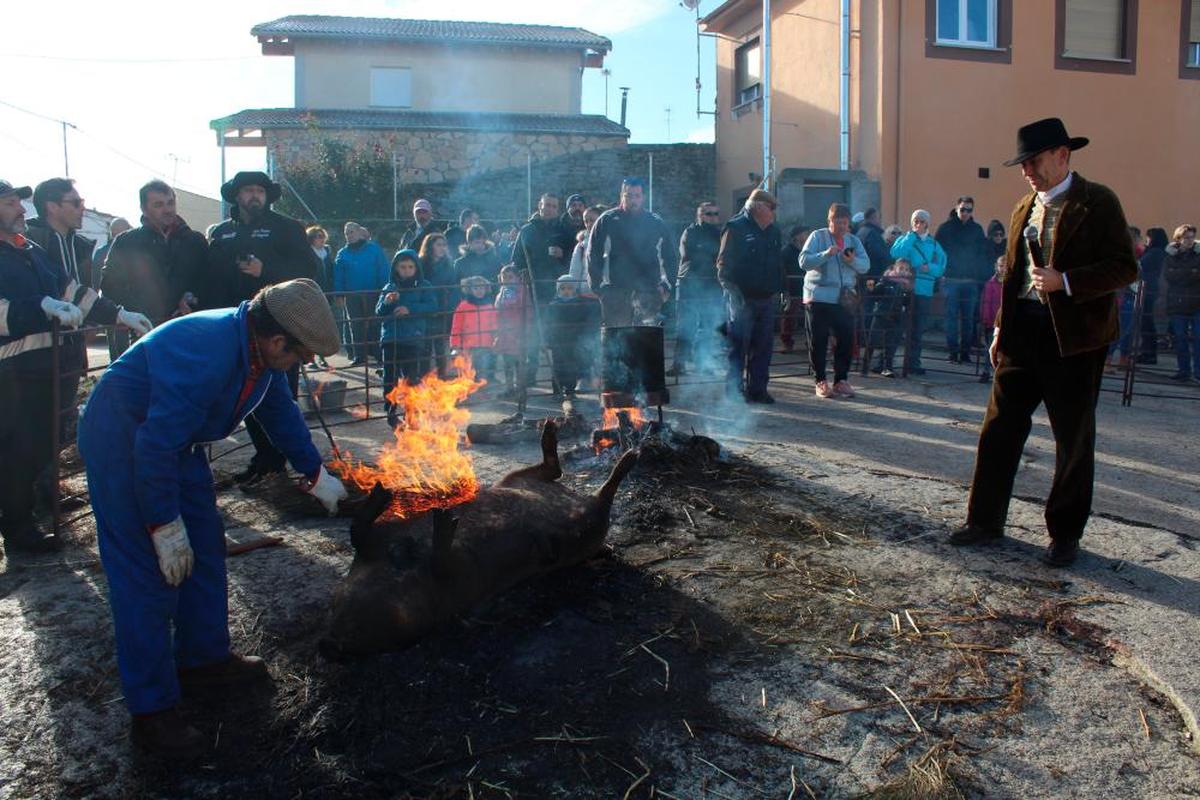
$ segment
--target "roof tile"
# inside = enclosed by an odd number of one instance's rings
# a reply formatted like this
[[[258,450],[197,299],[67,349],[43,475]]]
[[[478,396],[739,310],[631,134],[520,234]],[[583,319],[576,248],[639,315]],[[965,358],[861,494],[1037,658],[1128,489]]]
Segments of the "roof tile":
[[[586,48],[602,52],[611,50],[611,40],[583,29],[544,25],[408,19],[309,15],[293,15],[257,25],[251,31],[252,35],[263,37],[338,39],[402,41],[428,41],[559,48]]]
[[[434,112],[405,110],[316,110],[289,108],[247,109],[210,123],[211,129],[293,129],[311,126],[330,129],[356,129],[461,130],[465,131],[629,137],[629,130],[604,116],[511,113]]]

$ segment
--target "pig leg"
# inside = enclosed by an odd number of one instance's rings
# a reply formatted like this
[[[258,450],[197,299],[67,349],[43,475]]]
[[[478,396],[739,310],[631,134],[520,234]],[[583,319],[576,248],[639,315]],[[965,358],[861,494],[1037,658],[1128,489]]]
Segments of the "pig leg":
[[[596,496],[603,508],[610,506],[614,499],[617,490],[621,482],[629,473],[637,462],[638,452],[630,450],[624,453],[613,469],[608,479],[597,492]]]
[[[547,420],[544,425],[541,438],[541,445],[543,457],[542,463],[515,471],[502,478],[496,485],[502,487],[510,486],[515,482],[523,480],[534,480],[542,482],[554,482],[561,477],[562,471],[557,450],[557,426],[553,421]]]
[[[381,483],[376,483],[369,495],[356,511],[350,530],[351,542],[357,557],[367,561],[373,561],[386,558],[388,539],[386,535],[378,531],[374,525],[375,520],[389,507],[393,499],[392,493],[383,487]]]

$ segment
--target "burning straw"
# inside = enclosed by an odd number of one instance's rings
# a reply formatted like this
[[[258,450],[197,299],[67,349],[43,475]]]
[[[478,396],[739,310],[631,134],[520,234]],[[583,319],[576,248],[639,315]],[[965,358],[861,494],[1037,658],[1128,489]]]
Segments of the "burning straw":
[[[442,379],[433,370],[414,386],[400,380],[387,396],[388,401],[402,408],[405,425],[396,429],[394,441],[386,443],[376,456],[374,464],[356,462],[347,451],[331,465],[339,476],[352,482],[363,491],[370,491],[377,482],[393,492],[395,499],[386,516],[404,518],[436,508],[443,508],[469,501],[475,497],[479,488],[470,455],[461,451],[462,433],[470,419],[470,412],[459,404],[484,384],[477,380],[469,359],[459,356],[453,362],[454,379]]]

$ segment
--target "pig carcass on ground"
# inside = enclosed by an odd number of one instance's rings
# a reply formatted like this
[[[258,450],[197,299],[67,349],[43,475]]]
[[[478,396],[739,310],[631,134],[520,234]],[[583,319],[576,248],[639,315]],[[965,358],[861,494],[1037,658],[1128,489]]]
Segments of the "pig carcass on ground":
[[[556,482],[563,472],[558,461],[556,424],[548,420],[541,435],[543,462],[512,472],[465,504],[395,523],[375,524],[391,503],[392,493],[377,485],[354,516],[350,533],[355,556],[348,574],[334,591],[328,635],[319,643],[322,654],[334,660],[403,649],[486,599],[532,576],[581,563],[599,551],[608,532],[611,507],[619,484],[637,462],[637,452],[625,452],[595,495],[582,495]],[[431,546],[423,546],[414,536],[430,519],[432,526]]]

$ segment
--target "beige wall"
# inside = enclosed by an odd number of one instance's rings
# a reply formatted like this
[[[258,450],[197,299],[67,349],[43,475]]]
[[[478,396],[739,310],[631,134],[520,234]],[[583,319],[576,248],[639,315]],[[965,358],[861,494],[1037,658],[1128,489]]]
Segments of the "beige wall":
[[[181,218],[185,220],[192,229],[203,233],[209,226],[221,221],[221,202],[217,199],[197,194],[176,188],[177,212]]]
[[[433,45],[354,43],[299,40],[295,42],[295,105],[299,108],[336,109],[369,109],[371,67],[406,67],[412,69],[412,108],[416,110],[579,114],[581,109],[581,51]]]
[[[1017,168],[1004,168],[1001,162],[1013,155],[1016,128],[1043,116],[1061,116],[1073,134],[1089,136],[1093,144],[1075,155],[1073,165],[1082,175],[1110,185],[1120,196],[1132,225],[1172,227],[1182,220],[1200,218],[1195,187],[1200,184],[1200,162],[1191,157],[1200,123],[1200,82],[1178,78],[1179,0],[1143,0],[1139,3],[1136,75],[1067,71],[1054,68],[1054,3],[1049,0],[1014,0],[1012,64],[929,58],[925,55],[925,0],[853,0],[851,63],[851,166],[879,180],[884,221],[905,221],[913,208],[926,207],[940,223],[959,194],[973,194],[982,224],[994,217],[1005,221],[1026,187]],[[773,149],[779,168],[837,168],[838,0],[777,0],[772,3],[774,51]],[[755,110],[731,120],[730,106],[734,42],[717,40],[718,114],[717,131],[718,195],[724,203],[747,183],[746,172],[761,172],[761,112]],[[751,38],[758,30],[762,5],[751,1],[740,19],[721,19],[719,30],[728,36]],[[979,167],[990,168],[990,179],[978,178]]]

